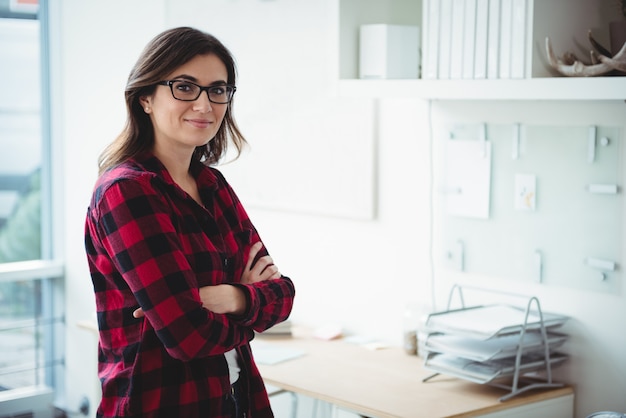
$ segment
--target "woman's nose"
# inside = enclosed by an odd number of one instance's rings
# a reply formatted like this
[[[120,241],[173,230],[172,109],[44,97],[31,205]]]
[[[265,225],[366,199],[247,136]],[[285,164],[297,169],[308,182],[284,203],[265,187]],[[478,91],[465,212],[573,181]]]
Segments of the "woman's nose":
[[[198,97],[194,103],[194,110],[196,110],[204,112],[208,112],[212,110],[211,101],[210,103],[209,96],[209,92],[205,90],[201,92],[200,96]]]

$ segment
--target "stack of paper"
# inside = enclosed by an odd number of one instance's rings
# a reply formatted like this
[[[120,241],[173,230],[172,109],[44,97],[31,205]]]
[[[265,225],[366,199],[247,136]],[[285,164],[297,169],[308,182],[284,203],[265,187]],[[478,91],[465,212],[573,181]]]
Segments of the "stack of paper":
[[[512,334],[502,337],[485,340],[463,337],[455,335],[441,334],[429,335],[424,344],[424,350],[431,352],[445,353],[471,360],[482,362],[512,357],[516,355],[521,341],[522,345],[521,349],[524,353],[543,352],[544,348],[543,339],[541,333],[535,331],[526,333],[522,341],[519,334]],[[562,345],[567,339],[566,335],[552,332],[547,335],[548,344],[551,352],[552,351]]]
[[[541,316],[536,312],[530,312],[527,319],[525,309],[508,305],[487,305],[430,314],[425,325],[429,332],[451,333],[476,338],[486,339],[501,335],[520,332],[523,328],[527,330],[540,329],[543,320],[543,326],[550,328],[560,326],[568,320],[566,316],[544,312]]]
[[[266,330],[261,334],[265,335],[291,335],[291,322],[288,320],[281,322]]]
[[[504,359],[480,362],[447,354],[432,353],[426,359],[425,366],[435,371],[451,375],[482,384],[490,382],[498,378],[511,377],[515,372],[515,363]],[[548,363],[543,355],[536,353],[522,356],[519,371],[521,374],[545,369]],[[559,353],[553,353],[550,357],[550,365],[555,366],[563,362],[568,358],[564,355]]]
[[[306,354],[304,351],[297,349],[285,347],[275,344],[268,343],[263,341],[253,340],[251,346],[256,364],[273,365],[303,356]]]

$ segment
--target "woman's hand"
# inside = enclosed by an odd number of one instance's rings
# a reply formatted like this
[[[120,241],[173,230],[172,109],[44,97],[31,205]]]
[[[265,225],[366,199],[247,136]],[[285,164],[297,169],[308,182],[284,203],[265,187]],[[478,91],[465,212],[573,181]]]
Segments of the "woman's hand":
[[[203,307],[212,312],[219,314],[233,314],[240,315],[244,313],[246,309],[246,298],[242,290],[238,287],[227,284],[221,284],[219,285],[199,287],[199,294],[203,304]],[[133,312],[133,317],[138,318],[144,317],[143,309],[139,308]]]
[[[199,290],[200,297],[203,303],[203,307],[214,313],[221,314],[231,314],[240,315],[244,313],[246,309],[246,298],[242,289],[228,284],[222,284],[218,285],[201,287]]]
[[[241,279],[241,284],[250,284],[266,280],[280,278],[281,275],[276,265],[274,265],[272,258],[268,255],[259,258],[253,266],[252,265],[256,256],[263,246],[262,242],[256,242],[250,249],[248,261],[244,269]]]

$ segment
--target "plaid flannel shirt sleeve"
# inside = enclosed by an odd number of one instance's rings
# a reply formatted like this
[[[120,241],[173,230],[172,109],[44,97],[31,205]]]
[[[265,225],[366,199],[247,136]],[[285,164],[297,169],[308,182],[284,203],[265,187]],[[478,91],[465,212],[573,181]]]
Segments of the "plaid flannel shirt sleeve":
[[[288,318],[292,308],[295,291],[294,286],[290,278],[283,276],[281,278],[269,280],[248,285],[238,285],[245,288],[248,305],[247,315],[239,320],[242,325],[250,327],[256,331],[261,332]]]
[[[291,279],[285,275],[279,278],[250,284],[236,284],[245,291],[248,303],[248,308],[244,316],[234,317],[235,321],[258,332],[261,332],[287,319],[291,312],[293,306],[295,294],[295,287]],[[221,188],[223,195],[221,200],[228,201],[234,213],[232,217],[237,219],[241,229],[252,231],[248,242],[245,246],[244,256],[247,260],[247,252],[254,243],[262,241],[256,229],[253,225],[243,205],[234,191],[219,172],[215,171],[217,177],[222,184]],[[256,258],[269,254],[265,245]]]
[[[114,268],[118,270],[130,289],[165,348],[172,357],[185,361],[206,356],[221,354],[253,339],[253,331],[243,323],[236,323],[227,316],[213,313],[203,308],[194,274],[185,257],[172,222],[170,210],[159,191],[154,188],[149,178],[139,177],[135,179],[125,179],[115,182],[103,191],[94,210],[98,212],[94,219],[95,230]],[[258,294],[250,297],[254,302],[260,298]],[[133,312],[126,307],[126,312]]]

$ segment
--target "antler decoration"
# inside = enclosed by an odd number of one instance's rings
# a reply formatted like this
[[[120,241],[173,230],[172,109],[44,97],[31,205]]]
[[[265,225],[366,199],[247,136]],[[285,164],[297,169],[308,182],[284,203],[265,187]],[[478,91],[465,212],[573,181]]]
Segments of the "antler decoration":
[[[555,54],[552,48],[549,37],[546,37],[546,48],[549,64],[556,70],[563,75],[568,76],[582,76],[586,77],[603,75],[616,70],[626,72],[626,42],[622,47],[615,55],[611,57],[611,53],[594,39],[590,30],[588,34],[589,41],[596,50],[590,50],[590,59],[591,63],[585,63],[580,60],[572,53],[566,53],[559,59]]]

